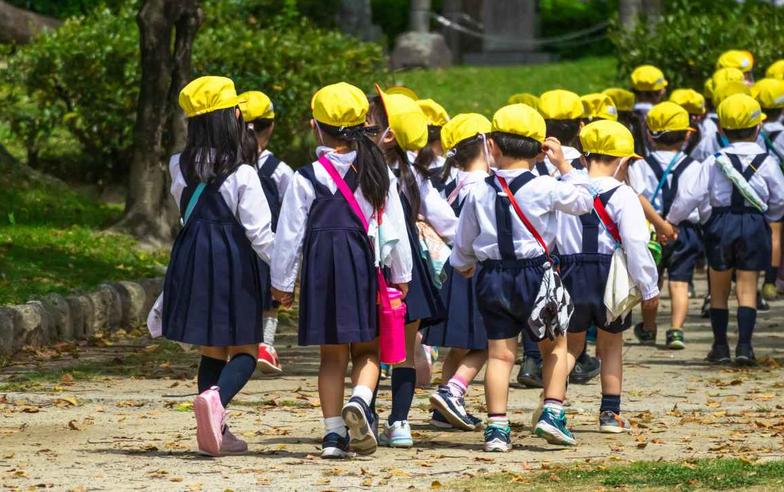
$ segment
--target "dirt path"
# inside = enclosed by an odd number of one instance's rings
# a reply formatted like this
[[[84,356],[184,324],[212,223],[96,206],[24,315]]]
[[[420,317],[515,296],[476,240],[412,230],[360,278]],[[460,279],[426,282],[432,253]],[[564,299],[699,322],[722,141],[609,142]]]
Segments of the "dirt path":
[[[627,336],[624,408],[636,427],[631,435],[609,437],[598,432],[599,383],[570,387],[570,418],[580,445],[569,450],[549,445],[525,430],[539,390],[512,389],[510,400],[515,450],[503,456],[481,453],[482,433],[438,432],[428,427],[427,398],[430,390],[418,390],[411,419],[417,446],[410,450],[381,449],[374,457],[335,462],[317,458],[322,430],[316,387],[317,352],[284,346],[295,343],[293,328],[283,328],[281,350],[287,375],[279,379],[255,378],[232,406],[231,427],[250,443],[251,455],[210,460],[194,453],[194,421],[189,405],[195,390],[196,356],[156,347],[150,340],[128,337],[102,347],[68,347],[24,355],[0,371],[0,426],[0,483],[7,488],[52,487],[59,490],[245,490],[266,487],[321,490],[429,488],[488,471],[525,471],[553,463],[618,460],[670,460],[714,456],[775,457],[783,455],[784,413],[783,379],[784,337],[781,333],[784,301],[778,301],[771,312],[760,314],[755,344],[762,366],[749,370],[711,367],[702,362],[712,338],[707,321],[691,315],[687,325],[687,349],[679,353],[637,345]],[[479,416],[483,408],[483,388],[473,386],[467,404]],[[382,415],[389,413],[389,384],[384,382],[380,398]],[[694,300],[691,305],[695,313],[701,301]]]

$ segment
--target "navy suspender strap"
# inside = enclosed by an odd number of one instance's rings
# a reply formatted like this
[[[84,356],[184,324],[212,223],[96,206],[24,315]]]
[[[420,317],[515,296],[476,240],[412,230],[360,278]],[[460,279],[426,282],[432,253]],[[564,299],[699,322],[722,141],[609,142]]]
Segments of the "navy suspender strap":
[[[260,172],[266,176],[271,178],[278,166],[281,161],[278,157],[273,154],[269,154],[265,162],[261,167]]]
[[[444,195],[448,198],[452,193],[453,193],[457,186],[457,180],[455,179],[446,184],[443,188]]]
[[[496,226],[499,249],[501,256],[503,260],[516,260],[512,224],[512,214],[510,210],[511,203],[508,197],[502,195],[503,191],[496,181],[495,176],[491,175],[484,180],[496,191],[496,201],[495,205],[496,219]],[[537,177],[529,172],[524,172],[509,183],[509,187],[513,194],[517,192],[523,186]]]
[[[744,170],[739,156],[735,154],[725,153],[725,154],[733,166],[742,176],[748,183],[758,168],[765,160],[769,156],[766,154],[758,154]],[[758,213],[757,209],[746,206],[745,199],[736,186],[732,184],[732,191],[730,209],[737,212],[752,211]]]
[[[599,216],[592,212],[578,216],[582,226],[582,245],[581,252],[585,254],[593,254],[598,253],[599,235]],[[618,186],[596,196],[601,200],[602,204],[606,207],[610,199],[619,187]]]
[[[539,161],[535,163],[535,166],[538,174],[541,176],[549,175],[549,171],[545,162],[543,161]]]

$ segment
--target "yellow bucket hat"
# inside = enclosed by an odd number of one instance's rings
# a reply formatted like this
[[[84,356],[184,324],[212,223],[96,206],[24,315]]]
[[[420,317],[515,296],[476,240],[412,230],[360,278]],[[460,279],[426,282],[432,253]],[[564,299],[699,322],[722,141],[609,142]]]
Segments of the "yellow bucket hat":
[[[746,94],[734,94],[725,99],[718,107],[717,111],[721,128],[731,130],[745,129],[754,127],[762,122],[766,119],[766,115],[762,111],[760,105],[755,99]]]
[[[403,95],[415,101],[420,99],[416,93],[416,92],[409,88],[400,84],[399,86],[394,86],[387,89],[386,94],[392,95],[395,94]]]
[[[658,91],[667,87],[668,83],[664,76],[663,72],[658,68],[652,65],[643,65],[634,69],[634,70],[631,74],[631,81],[633,89],[637,91]]]
[[[663,102],[654,106],[649,112],[646,117],[648,129],[653,133],[657,133],[689,130],[693,131],[694,129],[690,127],[690,120],[689,113],[681,106],[673,102]]]
[[[784,80],[784,59],[780,59],[771,64],[767,69],[765,75],[766,78],[772,78],[782,80]]]
[[[508,98],[507,105],[516,104],[520,103],[525,104],[535,109],[539,109],[540,98],[530,93],[518,93],[513,95]]]
[[[713,82],[715,88],[722,84],[727,82],[738,81],[744,81],[745,77],[742,71],[736,68],[730,67],[724,67],[726,68],[721,68],[715,71],[711,78],[712,78]]]
[[[250,91],[240,94],[240,98],[245,100],[239,104],[243,117],[246,122],[250,122],[259,119],[274,119],[275,115],[273,104],[269,97],[261,91]]]
[[[582,117],[583,111],[583,106],[580,97],[576,93],[565,90],[558,89],[545,92],[540,96],[539,111],[545,119],[563,120],[578,119]]]
[[[206,114],[215,111],[234,107],[239,105],[243,100],[237,95],[233,81],[229,78],[217,76],[204,76],[196,79],[187,84],[180,92],[178,102],[188,118]]]
[[[603,91],[603,93],[609,96],[613,101],[618,111],[631,112],[633,109],[636,99],[634,93],[625,89],[619,88],[608,88]]]
[[[417,151],[423,148],[428,143],[428,123],[427,118],[414,99],[402,94],[388,94],[381,90],[380,86],[376,85],[376,89],[380,97],[389,122],[390,129],[394,132],[397,143],[404,151]]]
[[[717,61],[716,67],[717,69],[724,68],[735,68],[740,70],[743,72],[750,72],[753,68],[754,62],[753,55],[750,51],[744,50],[729,50],[721,54]]]
[[[616,122],[618,118],[618,111],[612,99],[608,95],[601,93],[594,93],[581,96],[581,101],[583,105],[583,118],[611,120]]]
[[[496,112],[493,118],[492,125],[492,131],[506,133],[531,138],[543,144],[546,137],[546,125],[544,119],[541,114],[531,107],[521,103],[504,106]]]
[[[712,78],[708,78],[704,83],[703,95],[705,96],[706,100],[710,100],[712,102],[713,97],[713,93],[715,89],[714,83]]]
[[[463,113],[457,115],[445,124],[441,129],[441,142],[445,153],[447,153],[463,141],[476,136],[476,135],[489,133],[492,129],[492,123],[484,116],[477,113]]]
[[[626,126],[615,121],[605,120],[600,120],[590,123],[581,129],[580,135],[580,139],[583,150],[588,153],[600,154],[618,157],[631,157],[639,159],[642,158],[634,153],[634,139],[631,133]]]
[[[428,121],[428,125],[442,127],[450,120],[449,116],[446,110],[442,106],[432,99],[421,99],[416,101],[420,108],[424,113]]]
[[[690,115],[702,115],[706,113],[706,109],[705,98],[698,92],[692,89],[675,89],[670,96],[669,101],[679,105],[685,109]]]
[[[718,107],[725,99],[732,95],[741,94],[751,95],[751,88],[743,82],[737,81],[732,81],[730,82],[726,82],[720,85],[716,85],[713,94],[712,100],[714,107]]]
[[[758,81],[752,88],[753,97],[757,100],[763,109],[777,109],[784,108],[784,80],[766,78]]]
[[[314,95],[311,101],[311,108],[314,119],[319,122],[336,127],[351,127],[364,124],[369,107],[368,99],[362,90],[345,82],[340,82],[320,88]]]

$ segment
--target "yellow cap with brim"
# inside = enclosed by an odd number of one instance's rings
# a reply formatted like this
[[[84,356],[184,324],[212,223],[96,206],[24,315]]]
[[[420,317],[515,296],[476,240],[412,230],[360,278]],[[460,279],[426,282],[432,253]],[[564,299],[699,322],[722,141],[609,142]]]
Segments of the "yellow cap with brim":
[[[313,117],[318,122],[337,127],[351,127],[364,124],[369,107],[368,99],[362,90],[345,82],[340,82],[320,88],[314,95],[311,101],[311,106]]]
[[[680,105],[673,102],[663,102],[654,106],[648,113],[646,117],[647,128],[653,133],[658,133],[680,131],[691,131],[695,130],[690,126],[690,120],[689,113]]]
[[[735,68],[740,70],[743,72],[748,72],[753,69],[754,61],[753,55],[750,51],[744,50],[728,50],[721,54],[717,61],[716,67],[717,69],[724,68]]]
[[[590,123],[581,129],[580,136],[580,140],[583,151],[589,153],[607,155],[615,157],[630,157],[640,159],[641,157],[634,152],[634,139],[628,128],[622,124],[615,121],[607,120],[600,120]]]
[[[507,105],[516,104],[520,103],[525,104],[535,109],[539,109],[540,98],[530,93],[519,93],[513,95],[508,98]]]
[[[557,120],[569,120],[581,118],[583,113],[583,106],[580,97],[576,93],[566,90],[556,89],[544,93],[540,96],[538,109],[543,118]]]
[[[755,127],[765,120],[766,116],[762,111],[760,104],[753,98],[746,94],[735,94],[725,99],[718,107],[717,112],[719,119],[719,125],[722,129],[733,130],[737,130]]]
[[[712,102],[713,95],[715,88],[715,86],[712,78],[708,78],[704,83],[703,94],[705,96],[706,100],[710,100]]]
[[[713,82],[715,88],[722,84],[727,82],[738,81],[744,81],[745,79],[744,73],[740,70],[736,68],[730,67],[722,68],[715,71],[711,78],[712,78]]]
[[[434,126],[443,127],[448,122],[450,118],[446,110],[442,106],[432,99],[422,99],[416,101],[420,108],[424,113],[430,126]]]
[[[492,125],[492,131],[506,133],[530,138],[539,142],[543,143],[546,137],[546,125],[544,119],[541,114],[531,107],[521,103],[504,106],[494,114]]]
[[[772,78],[777,79],[784,80],[784,59],[776,61],[769,66],[766,71],[765,76],[767,78]]]
[[[234,83],[231,79],[219,76],[204,76],[196,79],[187,84],[180,92],[178,102],[188,118],[194,117],[212,112],[237,106],[244,100],[237,95]]]
[[[643,65],[634,69],[634,70],[631,74],[631,81],[633,89],[637,91],[658,91],[667,87],[668,82],[664,77],[663,72],[658,68],[652,65]]]
[[[784,80],[769,78],[758,80],[752,88],[753,97],[757,100],[763,109],[779,109],[784,108]]]
[[[394,133],[398,145],[405,151],[417,151],[423,148],[428,142],[428,123],[427,118],[416,102],[408,96],[400,94],[388,94],[381,90],[380,86],[376,85],[376,89],[381,99],[391,129]]]
[[[441,142],[445,153],[447,153],[463,141],[474,137],[481,134],[489,133],[492,129],[492,123],[484,116],[477,113],[463,113],[457,115],[445,124],[441,129]]]
[[[405,86],[400,85],[391,87],[386,90],[386,94],[391,95],[396,94],[403,95],[415,101],[420,99],[415,91]]]
[[[702,115],[706,113],[706,109],[705,98],[698,92],[692,89],[675,89],[670,96],[669,101],[679,105],[685,109],[690,115]]]
[[[593,93],[582,96],[581,99],[583,106],[583,117],[593,119],[601,119],[617,121],[618,117],[618,111],[612,99],[608,95],[601,93]]]
[[[625,89],[619,88],[608,88],[603,91],[603,93],[609,96],[613,101],[618,111],[629,112],[633,111],[636,97],[634,93]]]
[[[241,94],[239,97],[245,100],[239,104],[243,117],[246,122],[250,122],[259,119],[274,119],[275,115],[273,104],[270,98],[262,92],[258,91],[249,91]]]
[[[718,107],[720,103],[730,96],[737,94],[742,94],[751,95],[751,88],[743,82],[737,81],[732,81],[730,82],[726,82],[720,85],[717,85],[714,89],[712,100],[714,107]]]

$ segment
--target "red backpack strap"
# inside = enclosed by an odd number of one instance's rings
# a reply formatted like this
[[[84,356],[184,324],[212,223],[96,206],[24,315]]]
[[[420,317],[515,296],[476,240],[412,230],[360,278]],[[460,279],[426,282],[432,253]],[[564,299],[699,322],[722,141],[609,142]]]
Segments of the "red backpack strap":
[[[616,242],[620,244],[622,243],[620,234],[617,225],[612,221],[599,195],[594,197],[594,209],[607,230]]]
[[[541,246],[542,246],[548,259],[550,258],[549,250],[546,244],[538,232],[524,214],[515,197],[508,185],[506,181],[502,176],[496,175],[498,181],[516,213],[527,229]]]

